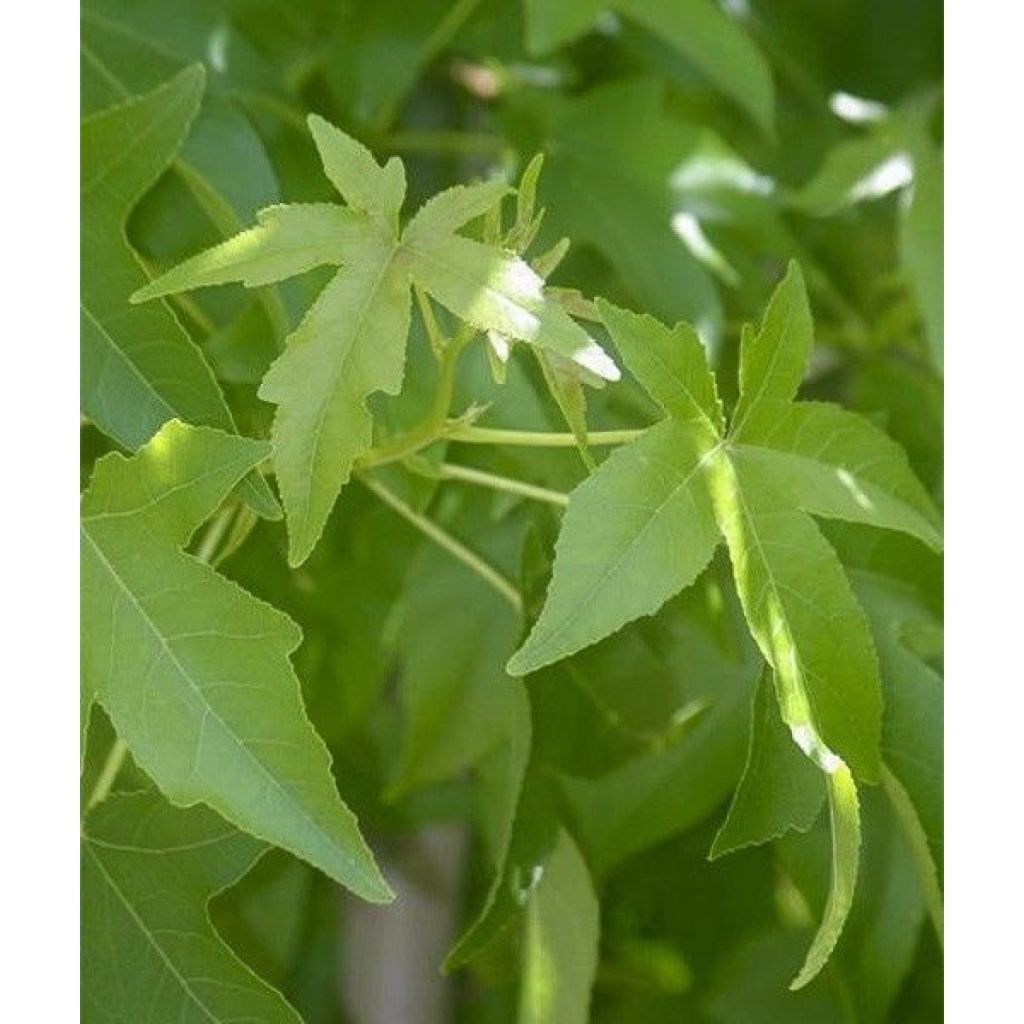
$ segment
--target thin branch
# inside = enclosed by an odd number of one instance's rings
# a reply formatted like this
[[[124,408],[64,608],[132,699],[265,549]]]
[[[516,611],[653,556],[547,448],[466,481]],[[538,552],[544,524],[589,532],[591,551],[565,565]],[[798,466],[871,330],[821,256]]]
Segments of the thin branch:
[[[417,512],[372,476],[360,473],[357,478],[366,487],[393,510],[435,543],[480,576],[512,606],[519,615],[523,612],[523,602],[518,590],[497,570],[435,523]]]
[[[440,478],[444,480],[456,480],[515,494],[562,507],[567,506],[570,500],[567,494],[530,484],[526,482],[459,465],[443,462],[439,468]]]

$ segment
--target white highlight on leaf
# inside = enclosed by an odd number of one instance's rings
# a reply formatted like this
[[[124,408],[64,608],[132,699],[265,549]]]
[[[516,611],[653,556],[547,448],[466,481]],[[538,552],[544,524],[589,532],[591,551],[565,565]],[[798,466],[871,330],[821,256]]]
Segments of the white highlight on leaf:
[[[876,122],[883,120],[888,116],[888,109],[884,104],[839,91],[831,95],[828,102],[830,108],[835,115],[846,122],[856,124]]]
[[[208,59],[214,70],[221,74],[226,73],[228,65],[227,52],[229,37],[228,26],[220,25],[211,32],[208,43]]]
[[[874,504],[859,485],[854,477],[846,469],[840,468],[835,471],[837,476],[842,485],[846,488],[859,506],[865,510],[870,511],[874,509]]]
[[[835,774],[843,765],[842,759],[827,747],[820,739],[811,727],[807,725],[797,725],[791,727],[791,733],[794,741],[803,752],[828,775]]]
[[[897,153],[878,166],[868,175],[857,183],[850,191],[848,198],[849,202],[857,202],[862,200],[878,198],[891,192],[909,185],[913,179],[913,164],[906,153]]]
[[[672,230],[685,244],[697,260],[703,263],[730,285],[735,286],[739,284],[739,275],[720,252],[716,249],[704,233],[698,218],[694,214],[684,211],[679,211],[672,216],[671,223]]]

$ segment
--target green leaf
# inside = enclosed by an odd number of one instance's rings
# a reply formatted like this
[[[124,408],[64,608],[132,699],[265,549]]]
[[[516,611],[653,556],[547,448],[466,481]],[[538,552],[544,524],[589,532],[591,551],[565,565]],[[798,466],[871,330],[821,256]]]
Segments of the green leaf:
[[[502,180],[496,179],[469,185],[457,185],[438,193],[424,203],[407,224],[403,237],[410,244],[421,242],[429,244],[432,239],[454,232],[493,209],[509,191],[509,186]]]
[[[404,250],[409,259],[409,270],[415,282],[446,308],[477,329],[494,331],[548,349],[569,359],[606,380],[617,380],[620,372],[597,343],[556,304],[544,297],[544,280],[522,260],[493,247],[456,235],[428,239],[412,238]]]
[[[559,829],[557,841],[538,886],[532,891],[527,909],[522,958],[523,970],[518,1019],[519,1024],[585,1024],[589,1019],[590,992],[597,969],[599,933],[599,906],[586,865],[575,844],[564,829]]]
[[[132,297],[134,301],[229,280],[278,279],[322,263],[344,264],[317,298],[262,381],[258,396],[278,406],[272,429],[275,467],[288,522],[290,565],[301,565],[316,544],[343,485],[349,480],[355,461],[372,445],[373,419],[365,404],[372,393],[398,394],[402,386],[411,308],[411,284],[416,284],[476,329],[496,331],[547,348],[608,379],[618,379],[619,371],[599,346],[555,303],[543,296],[543,281],[526,263],[505,251],[450,233],[499,203],[506,185],[487,183],[447,190],[426,203],[399,237],[398,217],[405,193],[405,172],[396,157],[380,168],[366,148],[314,114],[308,121],[327,174],[349,206],[274,207],[260,215],[260,225],[180,265]],[[308,232],[311,219],[324,221]]]
[[[669,419],[646,432],[637,441],[614,452],[597,470],[572,492],[557,544],[554,570],[544,610],[526,640],[507,665],[512,675],[525,675],[600,640],[633,619],[654,613],[669,598],[692,583],[709,562],[721,538],[702,476],[708,450],[680,425]]]
[[[743,107],[764,131],[772,133],[774,116],[774,92],[771,72],[768,61],[739,25],[712,0],[526,0],[528,46],[534,53],[544,53],[571,40],[591,27],[601,13],[613,8],[647,27],[680,51],[725,93]]]
[[[749,627],[768,663],[773,667],[782,717],[804,751],[828,771],[840,757],[868,782],[878,781],[881,702],[877,664],[867,625],[838,559],[809,516],[794,509],[791,495],[767,473],[755,471],[756,467],[722,458],[713,463],[712,486],[717,519],[728,544],[737,589]]]
[[[234,431],[232,417],[207,362],[164,302],[144,309],[130,309],[127,298],[147,279],[124,234],[125,220],[140,197],[168,167],[198,109],[205,83],[202,68],[193,66],[153,92],[88,118],[81,125],[81,409],[99,428],[132,451],[148,440],[167,419],[178,418]],[[243,485],[243,494],[262,515],[276,516],[280,513],[265,481],[251,477]]]
[[[450,971],[462,966],[480,954],[518,917],[543,875],[556,843],[559,829],[550,782],[543,768],[533,757],[529,704],[524,690],[517,685],[517,706],[509,721],[508,761],[510,781],[509,799],[503,809],[503,834],[499,865],[482,909],[445,958],[443,970]]]
[[[546,208],[544,237],[551,242],[568,235],[577,249],[590,243],[613,265],[638,307],[671,322],[685,316],[708,338],[716,338],[721,326],[722,310],[712,277],[671,225],[683,202],[672,182],[690,167],[706,180],[708,167],[730,166],[736,162],[711,145],[711,133],[667,113],[662,82],[651,79],[628,79],[604,84],[565,104],[545,140],[547,155],[539,191]],[[548,106],[539,106],[538,119],[551,120]]]
[[[422,552],[412,568],[406,588],[407,597],[394,624],[404,718],[401,748],[390,790],[392,797],[458,775],[500,742],[516,712],[518,697],[515,683],[506,676],[503,666],[514,646],[519,628],[518,616],[492,587],[433,545]]]
[[[329,754],[305,715],[296,678],[288,657],[302,639],[298,627],[283,614],[254,598],[181,549],[198,526],[220,503],[238,480],[268,455],[267,444],[171,421],[131,460],[115,453],[100,459],[82,505],[82,670],[87,689],[101,703],[137,761],[174,803],[187,806],[202,800],[244,830],[294,852],[368,900],[381,902],[391,895],[361,837],[354,818],[339,798],[331,777]]]
[[[724,822],[716,835],[710,855],[713,859],[743,847],[769,841],[792,829],[803,832],[810,828],[818,816],[825,796],[825,785],[821,773],[795,745],[781,718],[768,674],[764,672],[756,689],[753,702],[747,763]]]
[[[839,938],[851,906],[856,885],[860,852],[860,814],[856,786],[848,768],[843,764],[827,775],[827,785],[832,837],[832,877],[823,918],[802,966],[789,987],[794,990],[804,987],[818,975],[827,962]]]
[[[308,124],[328,178],[351,208],[358,212],[365,212],[391,231],[397,231],[399,213],[405,197],[406,187],[404,167],[398,157],[393,157],[382,167],[378,165],[368,149],[318,115],[309,115]]]
[[[753,410],[763,401],[787,402],[793,399],[801,382],[813,345],[813,325],[803,277],[797,264],[793,262],[772,296],[757,331],[745,331],[742,338],[739,374],[740,397],[732,418],[731,433],[741,440],[746,420]]]
[[[793,195],[790,201],[795,207],[808,214],[822,216],[831,214],[867,196],[873,197],[883,194],[871,180],[889,161],[900,158],[901,154],[893,139],[882,133],[844,141],[829,149],[822,164],[814,176]],[[895,178],[890,190],[906,183],[899,178]]]
[[[257,287],[310,271],[319,266],[338,266],[358,259],[360,247],[374,237],[365,218],[333,203],[275,205],[258,211],[256,226],[182,263],[133,295],[133,304],[190,289],[239,282],[249,287]]]
[[[597,303],[600,314],[628,368],[669,417],[716,441],[724,431],[724,418],[714,379],[701,341],[691,326],[681,321],[670,331],[650,315],[638,315],[616,307],[600,298]]]
[[[396,395],[401,387],[411,307],[408,277],[395,263],[396,241],[379,235],[360,248],[358,260],[342,269],[326,286],[287,341],[287,348],[271,367],[260,386],[259,397],[277,405],[272,431],[278,483],[287,514],[290,565],[299,565],[308,557],[320,536],[342,486],[348,481],[355,459],[372,445],[372,418],[366,407],[366,399],[374,390]]]
[[[212,895],[239,880],[267,848],[262,842],[240,833],[205,808],[174,809],[152,791],[111,796],[89,814],[83,826],[81,846],[82,1020],[185,1020],[229,1022],[244,1018],[277,1024],[299,1024],[299,1016],[282,997],[248,969],[219,938],[209,920],[206,905]]]
[[[762,401],[750,411],[731,453],[738,466],[754,465],[788,492],[799,507],[815,515],[900,531],[915,537],[936,550],[942,550],[941,519],[927,493],[913,473],[903,449],[869,421],[840,407],[824,403]]]

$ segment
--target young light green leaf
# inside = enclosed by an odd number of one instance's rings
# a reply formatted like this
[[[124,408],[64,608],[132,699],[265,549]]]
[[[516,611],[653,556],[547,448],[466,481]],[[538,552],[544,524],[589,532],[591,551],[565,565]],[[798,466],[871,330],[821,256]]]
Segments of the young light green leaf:
[[[712,447],[674,420],[666,420],[646,432],[635,442],[616,451],[596,471],[572,492],[557,544],[554,572],[543,612],[525,642],[509,662],[508,671],[515,675],[527,674],[598,641],[633,619],[654,613],[668,598],[692,583],[709,562],[720,539],[704,475]]]
[[[375,235],[367,218],[333,203],[275,205],[257,212],[257,225],[182,263],[131,296],[132,304],[191,289],[236,282],[252,287],[273,283],[324,265],[339,266],[357,259],[361,247]]]
[[[361,248],[356,262],[342,269],[323,290],[298,327],[288,338],[286,350],[273,364],[259,387],[259,397],[278,406],[271,429],[278,483],[287,513],[290,564],[301,565],[317,543],[342,486],[348,481],[355,459],[372,445],[372,420],[365,401],[374,390],[397,395],[402,383],[406,340],[410,326],[411,300],[408,276],[395,263],[396,243],[385,236],[376,236]]]
[[[83,120],[81,140],[81,409],[99,428],[132,451],[147,441],[166,420],[176,417],[233,431],[233,419],[203,354],[184,331],[168,306],[162,303],[138,311],[127,307],[129,297],[147,278],[125,237],[124,224],[136,202],[170,164],[199,108],[205,80],[202,68],[194,65],[154,91]],[[262,515],[281,515],[264,480],[250,477],[242,486],[243,495]]]
[[[270,452],[267,444],[172,420],[131,460],[114,453],[99,460],[82,506],[82,674],[88,690],[100,702],[136,760],[173,802],[186,806],[203,801],[246,831],[294,852],[367,900],[384,902],[392,896],[358,830],[355,818],[340,800],[331,777],[329,754],[304,713],[298,681],[288,658],[302,640],[300,630],[288,617],[253,597],[181,549],[201,522],[218,506],[232,487]]]
[[[397,232],[399,212],[404,201],[406,189],[405,172],[401,161],[396,157],[390,158],[383,167],[379,166],[367,148],[316,114],[308,116],[307,121],[327,176],[349,206],[356,211],[367,213],[391,231]]]
[[[412,220],[404,237],[399,237],[398,216],[405,189],[403,165],[394,159],[381,169],[367,149],[315,115],[309,121],[327,173],[351,208],[327,206],[277,207],[263,213],[258,226],[172,270],[135,296],[139,299],[230,280],[248,283],[303,272],[320,263],[343,264],[341,269],[316,300],[261,383],[258,396],[278,406],[272,430],[275,470],[287,514],[291,565],[303,563],[317,543],[342,486],[348,481],[354,462],[371,446],[373,422],[366,403],[372,393],[398,394],[403,382],[406,342],[410,324],[411,284],[417,285],[475,328],[521,339],[566,356],[606,379],[618,379],[618,370],[604,352],[560,306],[543,295],[543,281],[523,261],[502,250],[450,233],[497,204],[507,187],[497,182],[453,188],[429,201]]]
[[[656,402],[678,423],[691,425],[705,437],[717,440],[724,431],[724,418],[714,379],[703,347],[694,329],[681,321],[671,331],[651,316],[634,314],[599,299],[597,303],[600,314],[628,368]]]
[[[577,847],[566,831],[560,827],[555,846],[539,883],[531,894],[527,911],[522,957],[523,965],[518,1018],[519,1024],[585,1024],[589,1019],[590,993],[597,967],[599,935],[599,906],[586,865]]]
[[[421,242],[427,244],[433,239],[453,233],[494,208],[509,191],[509,186],[502,180],[497,179],[470,185],[456,185],[437,194],[425,202],[408,223],[403,234],[403,240],[413,245]]]
[[[740,396],[732,420],[732,434],[741,436],[746,419],[759,402],[769,400],[786,402],[793,399],[801,382],[813,344],[813,325],[803,276],[797,264],[792,261],[785,276],[773,294],[757,331],[744,333],[741,347],[739,376]]]
[[[798,749],[780,716],[769,673],[764,672],[755,691],[752,709],[747,763],[724,822],[716,835],[710,854],[713,859],[746,846],[763,843],[778,837],[791,829],[803,832],[811,827],[818,815],[825,797],[825,784],[821,771]]]
[[[752,408],[730,452],[738,465],[756,464],[790,494],[797,506],[815,515],[906,532],[936,550],[942,550],[941,519],[927,493],[913,473],[903,450],[868,420],[828,403],[762,401]]]
[[[415,283],[455,314],[477,329],[494,331],[556,352],[606,380],[618,380],[619,370],[597,343],[556,304],[546,299],[543,292],[544,282],[523,260],[497,249],[457,235],[447,235],[427,240],[415,240],[403,249],[409,260],[409,271]]]
[[[761,467],[722,458],[714,460],[711,475],[715,514],[728,545],[735,581],[749,628],[768,663],[773,667],[782,717],[799,745],[827,772],[841,757],[861,779],[878,781],[880,760],[881,700],[877,663],[868,628],[836,554],[807,515],[795,509],[790,495]]]
[[[860,853],[860,813],[856,786],[848,768],[841,764],[827,775],[827,781],[832,837],[832,874],[828,897],[822,921],[800,970],[789,986],[793,990],[798,990],[812,981],[826,964],[839,938],[852,904],[857,878]]]
[[[81,838],[82,1019],[88,1022],[113,1020],[190,1020],[228,1023],[243,1018],[274,1024],[299,1024],[300,1018],[279,993],[258,978],[219,938],[210,922],[206,906],[211,896],[242,878],[266,849],[263,843],[236,830],[205,808],[175,809],[153,791],[110,796],[86,817]]]

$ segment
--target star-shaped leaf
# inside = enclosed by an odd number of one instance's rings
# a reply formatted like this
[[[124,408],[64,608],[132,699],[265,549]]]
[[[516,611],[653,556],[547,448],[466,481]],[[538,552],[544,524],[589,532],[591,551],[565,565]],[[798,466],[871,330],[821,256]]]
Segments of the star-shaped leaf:
[[[526,641],[509,663],[509,672],[522,675],[576,652],[639,616],[651,613],[703,571],[723,536],[728,547],[739,597],[751,632],[773,673],[781,717],[796,743],[826,773],[837,837],[836,894],[799,983],[806,983],[826,960],[848,906],[851,863],[855,874],[856,792],[852,776],[874,783],[880,776],[881,698],[878,665],[867,625],[840,562],[808,513],[902,531],[936,549],[941,547],[939,517],[899,447],[865,420],[830,405],[794,402],[813,343],[813,326],[801,274],[794,263],[772,297],[759,327],[743,330],[739,402],[726,432],[712,376],[695,333],[683,324],[670,331],[656,321],[598,302],[601,314],[629,369],[668,415],[633,443],[617,451],[571,494],[558,544],[546,606]]]
[[[233,828],[206,808],[176,809],[152,791],[110,796],[88,814],[83,826],[81,844],[82,1020],[87,1021],[136,1020],[227,1022],[245,1019],[275,1024],[299,1024],[300,1018],[278,993],[249,970],[216,935],[205,908],[211,896],[239,880],[267,848],[264,843]]]
[[[406,340],[410,325],[411,285],[415,284],[475,329],[495,332],[548,349],[607,379],[617,379],[619,371],[603,351],[559,305],[545,298],[543,279],[514,254],[455,233],[496,205],[508,188],[499,182],[454,187],[430,199],[400,231],[399,216],[406,191],[402,162],[393,157],[381,168],[366,148],[314,114],[308,121],[327,175],[346,203],[344,207],[276,207],[262,213],[256,227],[182,264],[134,295],[135,302],[190,288],[235,281],[266,284],[323,264],[340,267],[288,339],[286,350],[270,368],[258,394],[278,406],[273,428],[274,463],[288,521],[291,564],[302,563],[316,544],[340,490],[347,481],[357,458],[371,446],[373,422],[365,402],[372,392],[398,393],[402,387]]]
[[[300,630],[286,615],[256,599],[181,548],[242,477],[267,457],[269,445],[205,427],[190,427],[172,420],[131,459],[114,453],[99,460],[82,504],[81,537],[82,636],[81,655],[84,694],[99,701],[138,763],[174,803],[187,806],[203,801],[249,833],[292,851],[368,900],[385,902],[391,895],[331,778],[329,753],[307,718],[289,655],[301,642]]]
[[[175,418],[234,431],[234,423],[217,382],[200,349],[190,339],[167,304],[162,302],[143,308],[131,308],[128,297],[148,280],[124,233],[125,220],[138,200],[169,166],[199,108],[204,88],[204,71],[194,65],[150,93],[92,115],[81,123],[81,409],[97,426],[127,448],[136,450],[168,419]],[[263,479],[255,476],[244,481],[242,494],[261,514],[281,516],[274,499]]]

